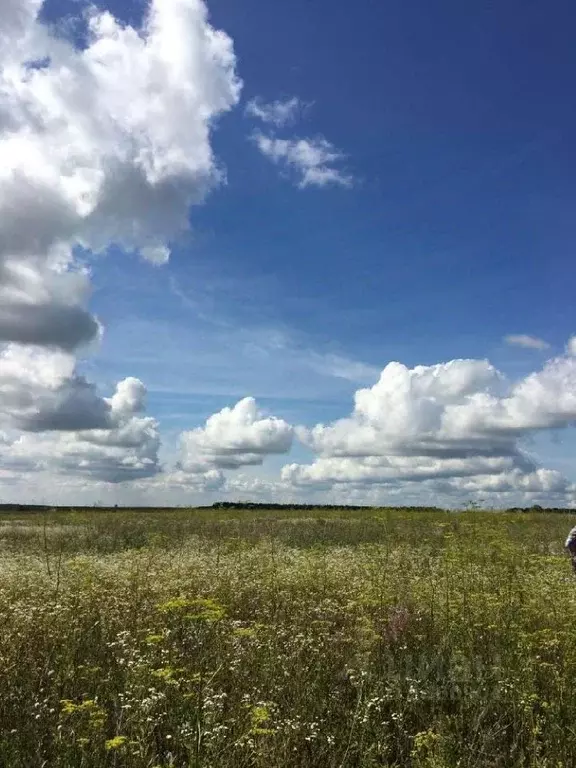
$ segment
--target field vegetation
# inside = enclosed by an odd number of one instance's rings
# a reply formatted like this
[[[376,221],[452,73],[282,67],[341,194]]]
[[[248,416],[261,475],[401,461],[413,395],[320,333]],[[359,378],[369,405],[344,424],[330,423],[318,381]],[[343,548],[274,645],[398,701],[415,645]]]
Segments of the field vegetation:
[[[0,515],[0,765],[10,768],[124,767],[129,768],[368,768],[386,766],[425,768],[535,766],[545,768],[574,765],[576,750],[576,584],[561,545],[574,520],[569,514],[368,510],[254,510],[222,509],[145,512],[81,510]]]

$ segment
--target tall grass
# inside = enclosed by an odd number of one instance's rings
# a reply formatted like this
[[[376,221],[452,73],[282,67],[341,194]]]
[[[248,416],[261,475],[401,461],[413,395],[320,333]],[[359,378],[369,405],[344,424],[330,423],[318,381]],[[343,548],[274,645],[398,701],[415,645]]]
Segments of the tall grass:
[[[570,519],[559,515],[530,515],[381,512],[317,513],[219,511],[212,513],[189,510],[154,514],[79,512],[0,518],[0,765],[17,768],[94,766],[159,767],[297,766],[325,768],[407,766],[422,768],[537,766],[543,768],[572,765],[576,751],[576,632],[576,583],[560,550]]]

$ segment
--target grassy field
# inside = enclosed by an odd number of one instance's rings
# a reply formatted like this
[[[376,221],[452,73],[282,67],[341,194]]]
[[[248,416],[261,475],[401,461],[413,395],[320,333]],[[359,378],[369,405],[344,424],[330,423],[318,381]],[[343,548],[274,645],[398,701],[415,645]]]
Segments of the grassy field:
[[[576,584],[561,546],[574,518],[558,514],[461,513],[380,511],[328,512],[175,510],[155,513],[84,511],[0,515],[0,765],[9,768],[108,766],[143,768],[191,767],[330,768],[405,766],[424,768],[537,766],[547,768],[576,764]]]

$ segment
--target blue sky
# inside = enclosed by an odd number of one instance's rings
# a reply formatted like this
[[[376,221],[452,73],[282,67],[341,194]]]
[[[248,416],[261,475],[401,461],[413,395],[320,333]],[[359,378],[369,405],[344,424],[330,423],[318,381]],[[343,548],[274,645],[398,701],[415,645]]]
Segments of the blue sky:
[[[169,262],[157,267],[113,244],[106,255],[87,255],[93,288],[89,307],[105,327],[101,344],[79,353],[78,368],[106,394],[125,376],[140,378],[147,388],[147,413],[159,420],[164,462],[177,460],[179,433],[202,425],[209,416],[245,397],[255,397],[261,408],[293,425],[327,424],[350,414],[355,390],[375,384],[382,369],[392,360],[411,368],[466,358],[487,359],[513,383],[541,368],[549,358],[562,354],[574,330],[572,249],[576,229],[573,137],[576,123],[572,76],[576,59],[572,31],[576,13],[568,2],[438,3],[363,0],[355,5],[322,1],[275,3],[259,0],[214,0],[208,3],[211,24],[231,37],[243,86],[240,102],[213,120],[209,143],[226,182],[216,185],[201,204],[190,207],[188,231],[173,234]],[[260,129],[283,139],[323,137],[343,155],[335,162],[350,183],[298,186],[296,174],[258,151],[253,135]],[[564,429],[561,442],[537,428],[529,443],[538,460],[576,480],[570,464],[575,442]],[[78,0],[45,0],[40,21],[65,27],[79,49],[88,45]],[[301,105],[295,121],[268,127],[245,114],[251,99],[265,104],[293,98]],[[146,4],[109,1],[96,4],[125,24],[141,25]],[[510,334],[530,335],[545,342],[540,349],[505,342]],[[295,442],[289,461],[310,461],[310,445]],[[274,455],[265,462],[270,474],[281,468],[287,457]]]
[[[125,325],[127,313],[175,334],[195,350],[197,333],[217,339],[219,323],[230,323],[237,329],[286,332],[314,351],[340,353],[379,368],[393,358],[412,366],[460,357],[487,357],[514,376],[534,366],[535,351],[509,348],[500,342],[507,333],[530,333],[561,347],[574,329],[572,247],[575,232],[572,134],[576,126],[576,110],[570,97],[574,56],[570,25],[573,13],[568,3],[479,4],[474,10],[455,2],[361,2],[354,8],[325,2],[266,3],[244,1],[210,3],[211,20],[233,37],[246,99],[259,95],[266,100],[294,96],[311,105],[297,129],[306,135],[323,134],[344,151],[355,182],[352,189],[296,189],[256,152],[246,138],[250,128],[241,109],[222,118],[213,143],[227,170],[228,183],[191,212],[192,233],[176,250],[163,276],[135,261],[98,264],[93,308],[106,319],[110,349],[115,348],[114,324]],[[242,376],[236,369],[223,379],[208,363],[175,353],[174,364],[195,391],[199,365],[208,415],[214,395],[236,397]],[[105,4],[122,18],[134,18],[140,6]],[[189,306],[170,291],[170,277],[190,302]],[[255,395],[270,397],[265,381]],[[234,361],[253,371],[253,359]],[[207,312],[214,327],[197,316]],[[108,339],[100,359],[105,365]]]

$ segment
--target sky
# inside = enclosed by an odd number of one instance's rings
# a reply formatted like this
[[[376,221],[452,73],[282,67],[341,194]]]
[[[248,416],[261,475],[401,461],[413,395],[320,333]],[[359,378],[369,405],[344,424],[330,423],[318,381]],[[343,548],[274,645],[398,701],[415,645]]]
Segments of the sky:
[[[0,501],[81,504],[187,505],[229,500],[379,504],[576,506],[576,346],[573,301],[576,272],[572,266],[576,106],[572,94],[574,9],[568,2],[476,3],[362,0],[353,6],[319,0],[284,3],[222,0],[101,0],[4,0],[0,25]]]

